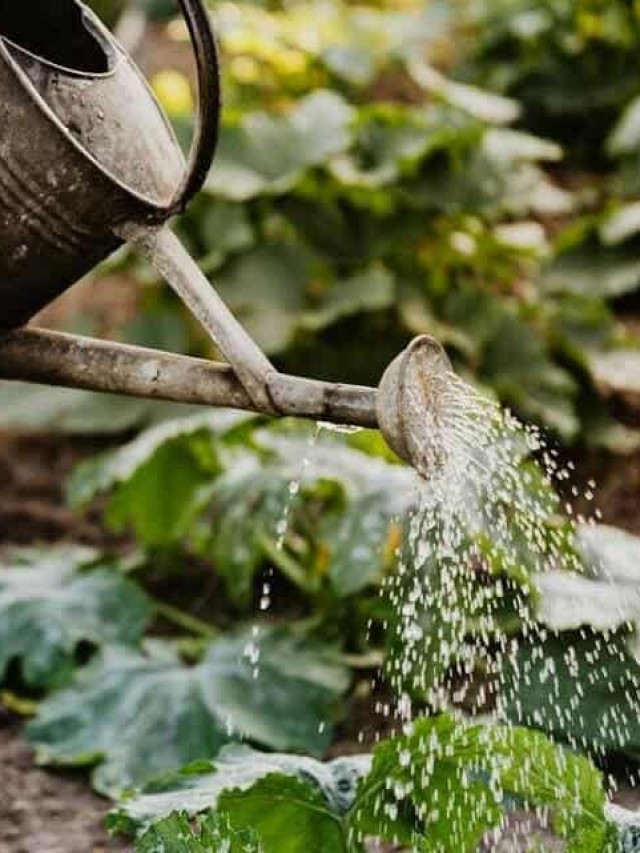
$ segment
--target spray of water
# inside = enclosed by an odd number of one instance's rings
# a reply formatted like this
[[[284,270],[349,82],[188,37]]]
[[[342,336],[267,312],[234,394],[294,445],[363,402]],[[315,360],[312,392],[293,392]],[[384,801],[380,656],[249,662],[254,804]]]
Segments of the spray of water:
[[[611,653],[605,636],[597,639],[589,662],[579,661],[580,655],[562,635],[565,669],[537,646],[550,634],[538,623],[534,578],[558,569],[580,573],[583,565],[573,545],[579,525],[593,522],[574,513],[569,503],[561,507],[556,488],[572,477],[572,464],[563,464],[557,452],[546,445],[538,429],[523,426],[512,414],[487,399],[448,369],[429,378],[430,409],[425,430],[425,382],[408,381],[410,441],[421,443],[421,467],[430,474],[419,488],[406,525],[405,543],[399,554],[399,570],[386,581],[382,594],[392,602],[395,618],[390,626],[393,649],[386,673],[396,700],[380,709],[410,730],[417,704],[436,710],[455,706],[498,722],[521,722],[553,731],[553,720],[561,721],[557,732],[561,737],[576,724],[583,696],[581,684],[569,680],[578,667],[592,666],[594,689],[611,692],[619,685],[597,683],[607,678],[604,665]],[[608,740],[624,742],[629,717],[639,719],[638,685],[631,676],[623,707],[611,709],[602,719]],[[519,715],[518,685],[538,679],[544,707]],[[534,663],[519,669],[518,644],[530,644]],[[484,850],[526,849],[520,846],[503,847],[499,832],[485,842]],[[529,816],[541,833],[549,825],[549,814]],[[585,497],[591,501],[595,484],[589,481]],[[586,742],[576,738],[573,745],[584,749]],[[469,814],[451,817],[464,822]]]

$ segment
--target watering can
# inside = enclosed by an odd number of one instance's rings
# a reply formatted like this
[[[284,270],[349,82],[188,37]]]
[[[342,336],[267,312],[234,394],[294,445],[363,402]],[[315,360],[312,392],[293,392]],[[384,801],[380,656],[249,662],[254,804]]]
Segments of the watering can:
[[[199,404],[228,406],[279,416],[307,417],[332,422],[380,428],[395,451],[425,474],[433,464],[431,437],[437,427],[438,403],[450,369],[442,347],[428,335],[415,339],[385,372],[378,389],[316,381],[279,373],[234,317],[166,223],[175,214],[182,212],[203,184],[211,166],[219,131],[220,95],[218,50],[203,0],[179,0],[196,56],[199,99],[197,128],[187,165],[167,119],[137,67],[97,17],[78,0],[0,0],[0,378],[36,382]],[[25,327],[30,318],[126,241],[147,257],[197,318],[230,364],[226,365],[149,349]]]

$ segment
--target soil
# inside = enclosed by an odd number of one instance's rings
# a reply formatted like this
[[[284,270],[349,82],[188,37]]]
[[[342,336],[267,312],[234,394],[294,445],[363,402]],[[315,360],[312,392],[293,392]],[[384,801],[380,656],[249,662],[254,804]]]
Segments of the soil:
[[[20,725],[6,717],[3,724],[0,720],[0,765],[2,769],[2,791],[0,795],[0,853],[106,853],[110,851],[125,851],[133,849],[119,839],[110,839],[104,829],[104,819],[109,807],[108,802],[92,795],[84,777],[48,773],[34,767],[31,753],[20,733]]]

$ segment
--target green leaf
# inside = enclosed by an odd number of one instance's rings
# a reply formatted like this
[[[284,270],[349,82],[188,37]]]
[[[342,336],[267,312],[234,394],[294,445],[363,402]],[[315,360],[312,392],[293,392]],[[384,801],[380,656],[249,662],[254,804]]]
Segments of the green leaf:
[[[577,391],[577,384],[571,375],[551,360],[543,339],[534,327],[518,316],[503,312],[492,336],[485,346],[482,370],[482,375],[496,390],[501,400],[532,419],[544,422],[566,439],[572,438],[578,433],[579,425],[573,401]]]
[[[358,782],[369,770],[371,761],[369,756],[355,756],[322,763],[307,757],[273,753],[265,754],[243,746],[231,745],[224,748],[213,761],[201,761],[153,781],[132,797],[125,798],[109,819],[110,826],[121,831],[139,831],[176,810],[184,811],[191,816],[218,807],[222,796],[230,792],[232,800],[238,801],[241,792],[250,791],[255,784],[263,780],[290,780],[306,786],[300,799],[303,810],[320,795],[332,823],[336,816],[346,814],[354,803]],[[273,802],[267,804],[268,811],[277,811],[277,805]],[[252,827],[248,821],[244,827]]]
[[[584,565],[590,576],[614,583],[637,585],[640,580],[640,538],[620,529],[606,525],[580,524],[577,533],[577,546]]]
[[[47,432],[74,435],[118,435],[172,415],[176,416],[181,408],[188,410],[187,406],[106,394],[88,391],[18,383],[1,383],[0,388],[0,427],[5,430],[36,433]]]
[[[322,764],[309,759],[285,755],[265,755],[245,749],[227,748],[212,762],[203,762],[151,783],[140,793],[124,801],[108,820],[112,828],[128,832],[139,831],[174,811],[184,811],[193,816],[213,809],[236,829],[254,830],[264,853],[304,853],[307,849],[329,853],[361,853],[367,836],[434,853],[472,853],[489,830],[501,823],[504,805],[514,799],[528,808],[551,811],[556,830],[570,841],[608,826],[604,814],[605,797],[600,774],[587,760],[564,751],[538,733],[504,727],[468,726],[445,714],[437,718],[416,720],[404,736],[381,743],[375,750],[372,765],[370,756],[356,756]]]
[[[377,311],[387,308],[393,304],[395,296],[395,280],[385,267],[374,266],[350,278],[334,283],[329,293],[318,308],[305,314],[304,321],[304,328],[313,331],[319,331],[342,319],[369,311]]]
[[[619,245],[627,240],[636,236],[640,233],[640,202],[634,202],[632,203],[624,204],[609,214],[603,222],[599,230],[600,236],[605,246],[612,246]]]
[[[445,102],[466,112],[481,121],[496,125],[509,124],[517,120],[521,112],[520,106],[515,100],[469,85],[455,82],[447,78],[418,57],[414,57],[407,62],[407,68],[414,81],[428,93],[441,99]]]
[[[289,346],[301,321],[311,274],[310,258],[304,250],[282,243],[270,243],[243,254],[226,266],[217,276],[216,288],[258,344],[269,354],[280,354]]]
[[[607,142],[608,153],[613,157],[636,153],[640,144],[640,97],[636,97],[626,108],[612,132]]]
[[[97,765],[92,777],[95,788],[111,794],[194,760],[213,755],[231,739],[241,737],[272,747],[324,751],[331,737],[334,706],[349,685],[348,672],[331,650],[311,643],[282,631],[264,628],[257,633],[251,630],[212,643],[200,664],[188,668],[162,645],[143,653],[112,646],[77,676],[74,683],[42,704],[37,718],[28,726],[28,736],[41,763],[69,766]]]
[[[245,831],[236,832],[230,827],[227,819],[210,813],[201,817],[195,830],[185,813],[170,815],[153,826],[140,838],[136,846],[137,853],[260,853],[258,839],[254,833]]]
[[[228,255],[246,250],[254,244],[255,235],[247,216],[246,210],[243,205],[231,203],[221,200],[207,199],[199,215],[194,212],[199,237],[206,250],[205,257],[200,259],[199,264],[206,275],[220,267]]]
[[[584,629],[579,632],[550,633],[544,639],[522,644],[504,671],[504,712],[512,722],[537,728],[580,749],[601,755],[611,752],[622,752],[637,756],[640,752],[640,667],[626,647],[624,637],[613,633],[597,634]]]
[[[107,509],[107,521],[116,531],[132,527],[140,542],[147,546],[167,546],[182,540],[199,509],[206,502],[213,481],[221,469],[218,444],[247,422],[251,416],[230,412],[202,414],[161,424],[143,433],[127,445],[82,463],[74,472],[67,486],[67,497],[73,507],[84,506],[97,495],[115,490]]]
[[[219,808],[236,828],[251,826],[260,839],[260,847],[263,853],[308,853],[312,851],[330,851],[334,853],[349,853],[355,849],[348,844],[340,818],[328,806],[322,793],[308,782],[274,773],[258,781],[248,790],[243,792],[225,791],[220,797]]]
[[[155,454],[167,444],[184,438],[187,443],[191,436],[206,432],[211,436],[224,437],[251,417],[241,413],[225,412],[198,414],[192,417],[172,420],[148,429],[133,440],[115,450],[98,456],[79,466],[70,479],[67,489],[67,496],[70,503],[74,508],[82,507],[96,497],[109,491],[120,484],[128,482],[140,469],[153,462]]]
[[[77,663],[76,654],[79,645],[86,643],[96,647],[115,642],[134,645],[139,642],[151,615],[151,607],[144,593],[133,583],[107,568],[91,567],[98,556],[92,550],[78,546],[50,546],[45,549],[16,549],[5,555],[0,566],[0,682],[5,675],[8,664],[15,660],[20,661],[25,681],[34,687],[51,688],[68,682]]]
[[[542,623],[554,631],[576,630],[586,625],[598,631],[613,630],[640,620],[640,598],[637,593],[639,577],[632,583],[615,585],[606,580],[598,581],[565,571],[553,571],[537,575],[534,580],[539,596],[537,616]]]
[[[606,400],[611,400],[616,403],[618,410],[625,413],[624,422],[629,421],[633,424],[640,421],[640,350],[632,349],[617,349],[608,351],[595,351],[589,354],[588,365],[593,381],[599,394]]]
[[[547,807],[553,810],[555,829],[566,837],[572,836],[586,826],[603,827],[605,795],[600,774],[587,760],[563,751],[538,733],[516,728],[469,726],[444,715],[434,719],[422,719],[413,724],[410,734],[376,748],[372,772],[362,783],[354,809],[356,826],[366,834],[378,834],[407,843],[412,829],[426,842],[425,849],[448,853],[475,850],[483,835],[500,821],[503,798],[515,798],[529,808]]]
[[[370,585],[378,585],[382,579],[384,571],[395,563],[395,551],[401,538],[399,522],[396,526],[398,532],[396,546],[386,553],[389,540],[393,539],[395,508],[387,493],[374,493],[350,501],[342,513],[327,517],[321,533],[321,540],[329,556],[329,573],[332,585],[338,595],[344,597],[355,594]]]
[[[287,116],[273,116],[260,112],[246,114],[240,122],[227,124],[223,130],[215,164],[207,183],[210,192],[234,201],[245,201],[263,194],[280,194],[294,187],[307,169],[324,163],[329,157],[345,150],[351,142],[350,126],[355,112],[341,96],[328,91],[317,91],[301,100]]]
[[[229,593],[237,604],[248,604],[255,574],[264,562],[273,562],[303,591],[314,593],[327,567],[338,592],[344,595],[357,591],[379,577],[385,564],[384,550],[393,517],[404,511],[410,502],[415,478],[410,469],[372,458],[333,439],[318,439],[311,445],[309,437],[297,431],[289,435],[273,430],[265,430],[254,435],[254,442],[269,455],[264,460],[249,454],[236,455],[226,473],[213,486],[211,502],[197,544],[198,552],[215,562],[216,570],[224,579]],[[309,551],[321,551],[317,560],[298,558],[289,547],[290,540],[300,540],[300,534],[309,542]],[[277,540],[283,540],[281,549],[274,547]],[[287,522],[283,537],[283,521]]]
[[[278,527],[293,499],[289,489],[289,478],[270,466],[263,467],[257,458],[248,454],[236,458],[230,468],[215,484],[210,505],[211,518],[206,524],[204,538],[197,546],[200,553],[214,560],[217,573],[224,579],[227,591],[233,601],[239,604],[246,604],[251,600],[254,576],[265,560],[264,538],[276,541],[280,535]]]
[[[404,108],[386,105],[368,108],[361,115],[357,129],[356,145],[349,151],[332,158],[329,164],[330,173],[341,185],[352,188],[371,189],[386,186],[398,181],[403,174],[410,171],[433,150],[441,146],[448,138],[447,131],[435,123],[426,120],[424,114]]]
[[[540,282],[546,293],[569,293],[596,298],[615,298],[636,290],[640,282],[640,257],[637,251],[626,246],[616,247],[604,247],[589,241],[561,253],[544,269]]]

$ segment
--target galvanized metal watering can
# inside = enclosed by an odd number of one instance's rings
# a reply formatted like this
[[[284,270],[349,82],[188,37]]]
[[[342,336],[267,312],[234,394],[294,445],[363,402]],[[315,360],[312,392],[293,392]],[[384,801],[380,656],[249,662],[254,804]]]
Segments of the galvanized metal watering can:
[[[220,112],[218,51],[203,0],[180,0],[196,55],[199,98],[198,121],[193,148],[186,166],[170,125],[136,66],[97,18],[78,0],[0,0],[0,377],[196,403],[231,406],[277,415],[301,416],[365,426],[380,426],[394,450],[424,472],[432,464],[423,433],[435,425],[440,381],[450,368],[441,347],[430,337],[417,338],[390,366],[377,389],[321,382],[280,374],[239,324],[165,223],[184,209],[207,177],[216,147]],[[21,327],[41,309],[126,241],[130,242],[152,262],[203,325],[229,362],[229,366],[141,348]],[[421,406],[432,418],[421,423]]]

